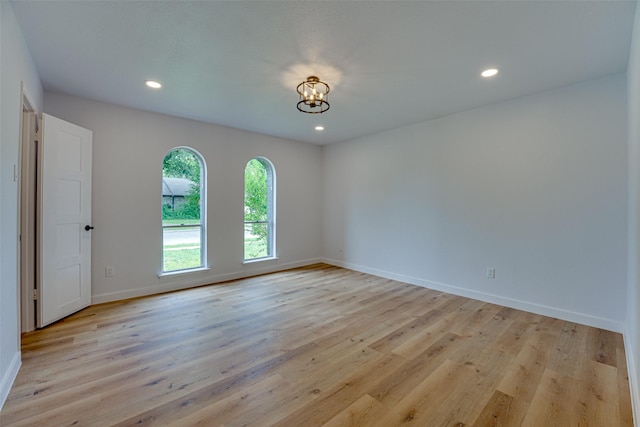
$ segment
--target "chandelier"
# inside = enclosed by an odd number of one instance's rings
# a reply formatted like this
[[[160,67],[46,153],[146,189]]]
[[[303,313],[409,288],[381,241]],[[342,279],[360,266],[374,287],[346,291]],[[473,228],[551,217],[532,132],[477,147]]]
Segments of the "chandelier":
[[[330,88],[328,84],[319,80],[319,78],[315,76],[309,76],[306,81],[304,81],[297,86],[297,91],[300,97],[297,105],[297,109],[302,112],[312,114],[322,113],[328,110],[330,107],[328,100],[328,95]]]

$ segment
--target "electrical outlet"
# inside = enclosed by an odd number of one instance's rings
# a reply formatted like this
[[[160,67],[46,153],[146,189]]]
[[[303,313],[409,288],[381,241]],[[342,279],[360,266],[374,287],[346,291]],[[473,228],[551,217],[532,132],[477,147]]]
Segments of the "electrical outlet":
[[[114,275],[114,271],[113,267],[106,267],[105,270],[105,277],[113,277]]]
[[[489,268],[488,266],[487,271],[487,278],[491,278],[494,279],[496,273],[495,268]]]

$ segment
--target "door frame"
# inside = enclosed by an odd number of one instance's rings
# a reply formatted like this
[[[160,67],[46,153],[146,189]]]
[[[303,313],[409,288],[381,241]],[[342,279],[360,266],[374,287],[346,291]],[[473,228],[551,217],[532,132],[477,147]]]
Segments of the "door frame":
[[[18,156],[19,160],[18,199],[17,207],[18,211],[18,234],[17,238],[18,250],[18,264],[19,328],[21,333],[32,331],[36,328],[36,300],[34,296],[36,291],[37,263],[37,232],[36,227],[38,214],[37,209],[37,182],[38,170],[37,151],[39,142],[38,131],[38,114],[31,97],[22,82],[21,89],[20,140]]]

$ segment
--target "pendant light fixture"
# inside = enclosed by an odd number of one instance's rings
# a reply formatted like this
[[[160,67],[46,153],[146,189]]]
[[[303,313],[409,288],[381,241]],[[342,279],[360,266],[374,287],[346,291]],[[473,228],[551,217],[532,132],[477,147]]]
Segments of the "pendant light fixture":
[[[302,112],[310,114],[318,114],[327,111],[330,107],[328,100],[328,95],[330,88],[328,84],[319,80],[319,78],[315,76],[309,76],[306,81],[304,81],[297,86],[297,91],[299,95],[299,101],[297,104],[297,109]]]

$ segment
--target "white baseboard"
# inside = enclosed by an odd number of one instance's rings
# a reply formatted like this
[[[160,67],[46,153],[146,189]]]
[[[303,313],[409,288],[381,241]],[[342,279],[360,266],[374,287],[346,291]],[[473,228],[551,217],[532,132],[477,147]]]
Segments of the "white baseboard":
[[[577,323],[621,333],[623,330],[623,323],[610,319],[603,318],[586,314],[569,311],[558,308],[528,302],[451,285],[422,279],[341,261],[330,259],[322,259],[325,263],[385,278],[415,285],[473,299],[504,306]]]
[[[640,424],[640,392],[636,367],[634,350],[630,340],[630,331],[626,326],[623,334],[628,375],[631,399],[634,425]]]
[[[0,383],[0,410],[1,410],[7,398],[21,366],[21,352],[16,352],[12,361],[5,375],[1,378]]]
[[[159,278],[160,283],[157,283],[140,288],[129,290],[96,295],[92,295],[92,304],[97,304],[162,293],[185,289],[203,285],[212,284],[233,280],[300,267],[323,262],[321,258],[313,258],[309,259],[287,263],[272,263],[269,261],[264,261],[264,266],[260,263],[244,264],[251,267],[239,271],[221,274],[212,274],[212,269],[202,270],[197,272],[164,276]]]

